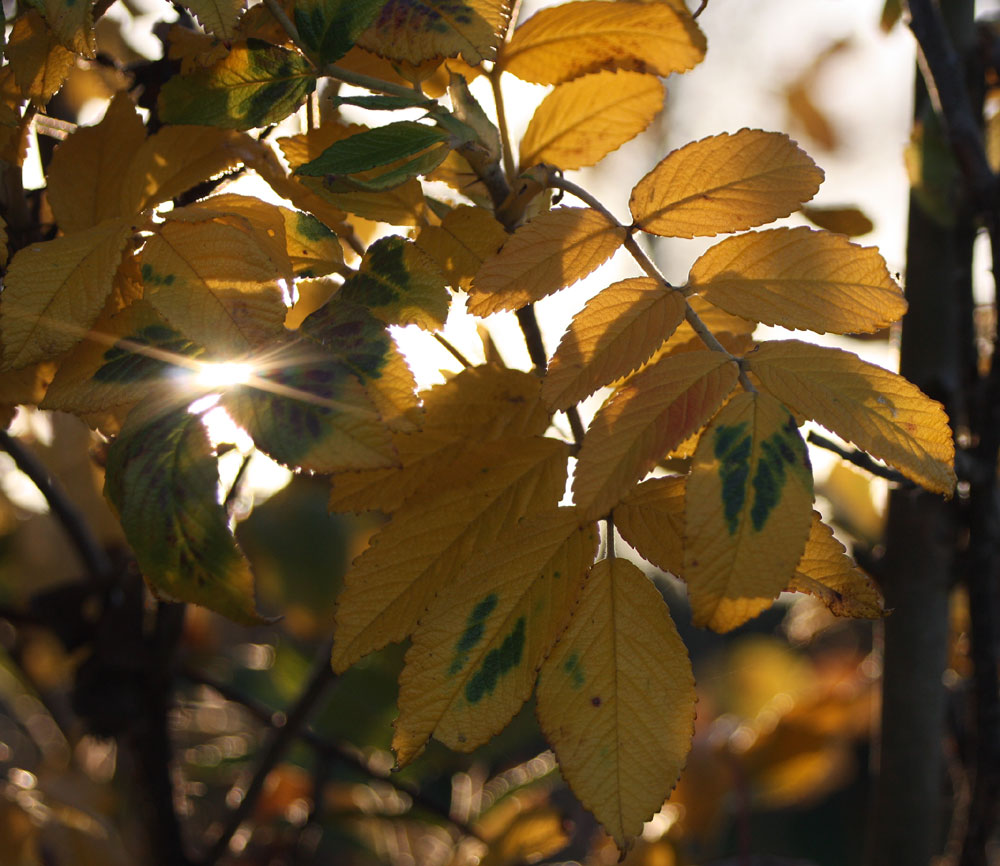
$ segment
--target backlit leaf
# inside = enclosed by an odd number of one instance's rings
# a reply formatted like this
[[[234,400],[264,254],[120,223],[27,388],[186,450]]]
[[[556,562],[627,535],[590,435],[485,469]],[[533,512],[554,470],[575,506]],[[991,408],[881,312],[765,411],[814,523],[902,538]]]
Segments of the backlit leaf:
[[[252,575],[228,528],[228,516],[217,500],[218,470],[207,434],[199,417],[182,408],[164,415],[135,410],[108,450],[105,494],[119,514],[127,538],[134,551],[139,568],[155,594],[163,598],[200,604],[246,625],[262,622],[255,609]]]
[[[562,812],[553,806],[542,806],[517,813],[498,837],[489,837],[489,849],[483,859],[479,861],[479,866],[519,866],[526,863],[536,863],[562,850],[570,841]]]
[[[543,395],[549,405],[557,409],[563,409],[578,402],[598,389],[634,371],[646,361],[684,319],[686,303],[681,293],[661,286],[650,277],[626,279],[613,284],[590,299],[582,311],[575,316],[551,360],[543,384]]]
[[[694,680],[686,648],[656,587],[635,565],[623,559],[602,560],[593,566],[566,631],[542,666],[539,677],[537,713],[541,727],[556,754],[562,774],[580,801],[591,811],[623,851],[662,804],[677,781],[691,746],[695,712]]]
[[[233,39],[236,33],[237,22],[248,0],[181,0],[181,4],[192,13],[206,30],[221,39],[229,41]]]
[[[519,27],[502,51],[500,61],[502,68],[523,80],[541,84],[555,84],[604,69],[620,69],[651,73],[662,76],[691,69],[704,58],[706,39],[690,14],[666,3],[639,5],[582,0],[541,10]]]
[[[805,547],[812,515],[813,478],[805,444],[790,413],[768,393],[746,393],[737,394],[717,415],[699,440],[687,486],[684,577],[688,584],[694,624],[722,632],[729,631],[765,609],[787,585]]]
[[[771,325],[836,333],[871,333],[899,320],[908,308],[901,289],[891,277],[882,257],[875,248],[857,246],[843,236],[802,227],[773,229],[727,238],[706,251],[691,267],[689,287],[720,307],[736,315]]]
[[[76,412],[96,412],[140,402],[148,393],[151,386],[169,376],[178,377],[178,401],[184,400],[185,394],[181,377],[188,372],[183,364],[186,359],[195,360],[205,351],[165,323],[150,303],[140,300],[112,313],[105,312],[95,323],[90,334],[62,362],[45,398],[44,408]]]
[[[514,310],[572,284],[586,276],[606,261],[625,240],[626,230],[594,209],[561,207],[543,213],[516,231],[497,256],[486,261],[475,276],[468,306],[470,312],[479,316],[485,316],[500,310]]]
[[[245,161],[247,148],[253,142],[247,136],[217,127],[163,127],[139,146],[127,167],[119,167],[124,174],[121,185],[119,214],[133,214],[179,196],[199,183],[222,174]]]
[[[248,234],[233,226],[215,222],[193,223],[171,221],[163,224],[157,234],[149,238],[142,252],[141,267],[146,297],[170,324],[212,352],[226,359],[241,355],[254,346],[265,343],[281,334],[286,310],[281,289],[276,281],[280,275],[272,262]]]
[[[684,555],[685,479],[682,475],[649,479],[636,486],[614,509],[614,524],[622,538],[645,559],[665,572],[682,577]]]
[[[823,173],[793,141],[783,134],[744,129],[734,134],[723,133],[689,144],[669,154],[634,187],[630,200],[630,209],[638,227],[654,234],[675,237],[709,236],[751,228],[788,215],[814,196],[823,178]]]
[[[416,245],[430,255],[441,269],[450,285],[456,289],[468,290],[476,273],[485,261],[495,255],[507,240],[508,236],[500,223],[483,207],[459,206],[448,213],[438,226],[424,226],[416,239]]]
[[[872,231],[874,226],[871,220],[863,211],[856,207],[835,207],[810,205],[801,208],[802,215],[815,225],[823,229],[853,237],[863,235]]]
[[[366,29],[384,4],[384,0],[297,0],[294,7],[294,21],[304,44],[324,63],[331,63],[342,57],[353,45],[362,32]]]
[[[501,730],[532,693],[538,669],[566,624],[598,545],[595,526],[583,522],[577,510],[563,508],[526,519],[492,546],[479,551],[431,606],[415,631],[400,680],[399,710],[393,744],[399,765],[405,765],[417,755],[431,735],[455,750],[470,751]]]
[[[367,248],[358,273],[346,279],[339,293],[339,297],[366,307],[377,317],[389,324],[398,325],[415,324],[424,329],[431,330],[442,327],[447,317],[450,298],[441,274],[433,260],[414,243],[398,236],[392,236],[381,239]]]
[[[371,539],[369,548],[351,566],[338,602],[333,657],[335,670],[343,670],[368,653],[411,633],[433,597],[448,586],[450,594],[456,574],[473,554],[513,528],[524,515],[555,508],[565,487],[568,446],[551,438],[507,438],[470,448],[423,488],[424,495],[396,511],[391,522]]]
[[[140,211],[142,202],[140,194],[131,195],[124,209],[121,190],[127,173],[122,168],[127,166],[145,139],[145,127],[130,97],[122,91],[113,98],[101,122],[95,126],[79,128],[57,147],[48,169],[47,197],[60,228],[67,233],[90,227],[115,216],[127,216]],[[175,164],[170,171],[178,171]]]
[[[37,12],[32,10],[16,18],[4,52],[22,94],[43,106],[61,88],[69,72],[75,66],[75,55],[61,44]]]
[[[40,12],[63,46],[77,54],[87,58],[96,57],[96,37],[94,31],[93,12],[94,0],[78,0],[71,2],[64,0],[28,0],[28,4]]]
[[[415,64],[438,57],[454,57],[460,54],[470,65],[477,65],[485,59],[493,60],[502,33],[506,28],[511,10],[511,0],[388,0],[369,30],[358,39],[358,45],[389,59]]]
[[[821,521],[819,514],[814,512],[810,532],[803,555],[788,586],[789,591],[804,592],[818,597],[835,615],[864,618],[880,618],[886,615],[882,596],[873,580],[858,567],[847,554],[843,545],[835,538],[831,529]]]
[[[445,383],[422,392],[425,419],[420,432],[396,434],[394,441],[401,464],[400,468],[335,474],[329,508],[335,511],[363,511],[377,509],[387,513],[395,511],[418,489],[441,473],[470,445],[506,437],[531,437],[541,435],[549,425],[550,415],[540,399],[539,378],[520,371],[487,365],[463,370]]]
[[[401,121],[361,132],[335,141],[317,157],[295,168],[296,174],[317,177],[328,175],[348,175],[387,165],[405,157],[412,156],[436,145],[441,145],[449,138],[449,134],[440,128],[411,121]]]
[[[134,230],[128,220],[114,219],[104,221],[97,226],[49,241],[32,244],[22,249],[13,257],[5,277],[0,310],[0,336],[3,340],[3,368],[18,368],[55,357],[79,342],[99,314],[112,288],[114,277],[121,263],[124,249]]]
[[[285,223],[286,252],[291,262],[293,273],[296,277],[315,277],[335,272],[344,263],[343,250],[336,234],[320,220],[311,214],[285,208],[279,208]]]
[[[586,516],[596,518],[605,514],[618,503],[629,489],[672,449],[705,424],[736,384],[738,366],[723,353],[706,351],[688,353],[663,359],[632,377],[599,410],[588,429],[580,452],[573,485],[574,500]]]
[[[298,53],[263,43],[233,45],[227,56],[211,66],[170,78],[160,91],[159,110],[161,121],[174,124],[196,124],[244,130],[276,123],[295,111],[315,87],[315,73],[307,60]]]
[[[594,165],[610,153],[645,130],[663,106],[664,88],[656,76],[626,71],[600,71],[557,86],[538,106],[520,144],[520,166],[524,169],[539,163],[551,164],[562,169],[574,169]]]
[[[900,376],[862,360],[850,352],[789,340],[766,342],[748,356],[749,368],[767,390],[803,417],[814,420],[872,455],[892,465],[909,478],[930,490],[950,495],[955,485],[953,437],[943,407]]]

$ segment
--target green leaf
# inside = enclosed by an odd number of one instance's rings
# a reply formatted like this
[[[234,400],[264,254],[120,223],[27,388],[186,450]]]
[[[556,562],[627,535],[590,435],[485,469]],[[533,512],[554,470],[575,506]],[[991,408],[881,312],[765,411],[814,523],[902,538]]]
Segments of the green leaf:
[[[338,96],[332,97],[332,101],[335,106],[350,105],[372,110],[393,110],[421,106],[427,103],[427,98],[415,92],[412,96],[369,95],[355,96]]]
[[[383,166],[416,154],[447,141],[449,134],[441,129],[411,121],[402,121],[371,129],[337,141],[316,158],[298,167],[294,173],[308,176],[347,175]]]
[[[451,151],[447,145],[442,144],[421,153],[384,173],[368,178],[328,176],[325,182],[326,189],[332,193],[346,193],[360,191],[377,191],[394,189],[414,177],[428,174],[440,165]]]
[[[105,495],[120,514],[122,525],[140,569],[156,596],[199,604],[244,624],[259,624],[263,619],[255,611],[253,577],[229,530],[226,512],[218,501],[218,470],[209,440],[200,418],[182,409],[164,414],[150,411],[152,400],[132,412],[121,431],[108,450]]]
[[[277,123],[296,110],[315,87],[315,74],[307,60],[298,53],[254,40],[250,42],[235,45],[223,59],[209,67],[198,69],[190,74],[174,76],[162,88],[159,101],[159,112],[162,122],[178,124],[199,124],[244,130]]]
[[[338,298],[364,305],[377,317],[388,324],[402,325],[411,324],[430,330],[443,326],[448,314],[449,297],[444,278],[433,259],[413,243],[398,236],[389,236],[371,245],[366,252],[358,273],[347,280],[339,292]]]
[[[295,23],[303,42],[324,63],[332,63],[348,52],[362,32],[371,24],[379,10],[385,4],[385,0],[296,0],[294,12]]]

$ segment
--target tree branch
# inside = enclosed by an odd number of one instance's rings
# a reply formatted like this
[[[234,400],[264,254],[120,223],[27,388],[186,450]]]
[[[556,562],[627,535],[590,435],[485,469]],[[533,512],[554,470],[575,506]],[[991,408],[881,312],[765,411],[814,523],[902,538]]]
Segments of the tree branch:
[[[835,453],[843,459],[877,476],[904,486],[915,487],[914,483],[897,471],[876,462],[865,452],[855,449],[846,449],[829,439],[811,430],[807,437],[807,442]]]

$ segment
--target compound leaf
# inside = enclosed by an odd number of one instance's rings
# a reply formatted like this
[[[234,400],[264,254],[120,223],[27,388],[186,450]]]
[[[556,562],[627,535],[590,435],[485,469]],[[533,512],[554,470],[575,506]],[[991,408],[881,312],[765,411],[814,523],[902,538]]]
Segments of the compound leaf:
[[[478,316],[485,316],[500,310],[514,310],[570,285],[589,274],[613,255],[626,239],[627,230],[596,210],[585,208],[560,207],[541,214],[515,232],[498,254],[485,262],[474,278],[468,306],[469,311]]]
[[[648,360],[684,319],[686,307],[685,299],[679,292],[664,288],[651,277],[630,278],[613,284],[594,296],[574,318],[551,360],[543,384],[543,398],[554,409],[565,409],[602,387],[632,372]]]
[[[598,411],[583,441],[573,483],[574,500],[584,514],[595,519],[605,514],[618,503],[631,487],[671,450],[706,423],[735,385],[738,377],[738,367],[726,354],[706,350],[667,357],[641,371],[626,382]]]
[[[539,673],[537,713],[541,727],[556,754],[561,772],[580,801],[593,813],[623,851],[662,804],[679,777],[692,743],[695,711],[694,681],[688,654],[658,590],[636,566],[624,559],[601,560],[592,567],[568,626]]]
[[[500,731],[531,694],[540,665],[565,627],[597,548],[596,526],[583,522],[576,509],[563,508],[529,517],[493,545],[481,549],[459,573],[446,592],[438,596],[418,625],[400,677],[399,713],[393,743],[399,766],[408,763],[420,752],[430,735],[455,750],[470,751]]]
[[[520,143],[520,163],[522,170],[540,163],[547,163],[566,170],[594,165],[610,153],[645,130],[663,106],[664,89],[657,76],[634,72],[605,70],[558,85],[538,106]]]
[[[806,447],[792,416],[779,402],[766,393],[740,393],[719,412],[702,435],[693,456],[691,473],[687,483],[684,576],[688,584],[694,624],[722,632],[731,630],[762,611],[786,587],[803,552],[811,523],[813,480]]]
[[[767,390],[799,415],[816,421],[862,449],[894,466],[909,478],[930,490],[950,496],[955,484],[953,438],[943,406],[923,394],[917,387],[898,375],[866,362],[850,352],[789,340],[767,342],[748,355],[749,368]]]
[[[706,46],[705,37],[689,13],[667,3],[633,4],[624,3],[612,4],[590,0],[581,0],[539,11],[516,30],[512,38],[501,52],[500,63],[503,69],[526,81],[542,84],[556,84],[604,69],[620,69],[651,73],[662,76],[691,69],[704,58]]]
[[[724,133],[689,144],[669,154],[634,187],[630,200],[630,209],[638,227],[654,234],[675,237],[709,236],[751,228],[790,214],[815,195],[824,176],[822,170],[785,134],[744,129],[734,134]]]
[[[901,318],[908,307],[901,289],[892,278],[878,250],[853,244],[844,236],[802,227],[770,229],[725,239],[708,250],[691,266],[689,288],[730,313],[771,325],[843,334],[876,332]]]

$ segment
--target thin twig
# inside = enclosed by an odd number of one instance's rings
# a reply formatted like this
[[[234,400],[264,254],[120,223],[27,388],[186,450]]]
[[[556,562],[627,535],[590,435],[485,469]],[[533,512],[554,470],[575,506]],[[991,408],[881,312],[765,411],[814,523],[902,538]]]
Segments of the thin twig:
[[[873,460],[867,453],[854,449],[846,449],[829,439],[811,430],[806,438],[809,443],[833,452],[845,460],[877,476],[892,482],[911,487],[915,485],[900,473]]]
[[[547,368],[547,356],[534,308],[534,304],[529,303],[515,312],[524,337],[529,357],[538,375],[544,375]]]
[[[501,137],[502,153],[504,168],[508,181],[515,176],[515,169],[502,91],[501,83],[502,69],[495,64],[489,75],[490,82],[497,114],[498,125]]]
[[[266,778],[301,733],[308,719],[336,678],[330,663],[331,643],[327,642],[321,649],[306,687],[288,714],[284,725],[274,729],[259,761],[255,772],[239,804],[231,813],[220,834],[214,841],[202,862],[203,866],[212,866],[224,856],[234,835],[251,814],[263,789]]]
[[[577,406],[574,405],[565,410],[566,417],[570,425],[571,430],[576,446],[582,446],[585,433]]]
[[[693,13],[692,18],[697,19],[705,10],[708,4],[709,0],[701,0],[700,4],[696,11]]]
[[[227,515],[231,515],[231,510],[241,490],[243,480],[252,458],[252,453],[247,453],[243,458],[241,464],[227,493],[223,502],[223,508]]]
[[[6,431],[0,430],[0,448],[9,454],[20,471],[27,475],[45,499],[50,509],[73,544],[91,579],[95,581],[103,580],[110,575],[112,566],[110,560],[98,542],[81,514],[61,486],[32,451]]]
[[[441,345],[465,368],[469,368],[473,366],[465,356],[449,341],[442,334],[436,333],[433,335],[437,342]]]

